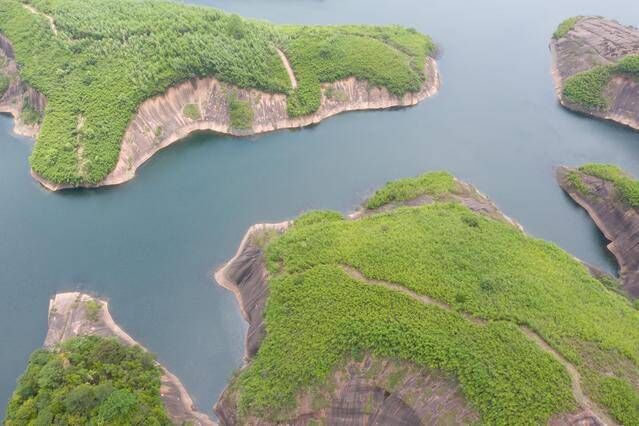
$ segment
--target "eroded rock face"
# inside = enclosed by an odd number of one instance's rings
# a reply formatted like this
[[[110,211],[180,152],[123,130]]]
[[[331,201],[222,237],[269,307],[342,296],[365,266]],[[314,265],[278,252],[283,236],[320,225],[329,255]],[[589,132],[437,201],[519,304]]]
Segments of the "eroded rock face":
[[[566,79],[580,72],[590,70],[596,66],[613,64],[623,57],[630,54],[639,54],[639,30],[632,27],[622,25],[615,21],[599,17],[582,17],[567,34],[557,40],[551,39],[550,48],[552,56],[552,73],[558,98],[562,105],[572,110],[619,123],[639,130],[639,81],[627,76],[614,76],[604,91],[604,96],[609,102],[609,107],[604,110],[591,109],[571,102],[563,96],[562,90]]]
[[[81,293],[74,292],[57,294],[50,300],[49,309],[48,329],[44,344],[45,347],[52,347],[73,337],[92,335],[116,338],[126,345],[140,345],[117,325],[113,320],[109,312],[107,303],[103,301]],[[174,424],[181,425],[187,423],[202,426],[212,426],[216,424],[207,415],[197,411],[192,400],[179,379],[160,364],[162,371],[160,392],[169,417]]]
[[[0,113],[6,113],[12,115],[15,120],[14,132],[18,134],[29,137],[35,137],[39,131],[39,124],[29,124],[22,122],[21,115],[25,103],[29,104],[41,115],[43,114],[46,106],[46,98],[41,94],[27,85],[20,79],[17,65],[11,44],[7,38],[0,34],[0,74],[9,78],[10,82],[6,91],[0,94]]]
[[[236,136],[253,135],[282,129],[299,128],[317,123],[331,116],[348,111],[411,106],[436,93],[439,87],[439,75],[435,60],[427,58],[425,71],[428,78],[419,92],[406,94],[402,97],[395,96],[386,89],[378,87],[352,77],[332,83],[322,84],[321,106],[314,114],[294,118],[287,116],[287,95],[267,93],[252,89],[241,89],[219,81],[213,77],[186,81],[171,88],[164,94],[145,101],[131,121],[124,135],[118,161],[113,171],[100,184],[87,186],[105,186],[121,184],[134,178],[137,169],[158,151],[183,139],[192,133],[205,131]],[[228,108],[228,98],[232,94],[242,101],[248,101],[253,112],[252,126],[247,129],[236,129],[231,126]],[[71,187],[50,182],[34,174],[41,184],[52,191]],[[183,114],[186,105],[196,105],[200,118],[194,120]]]
[[[568,182],[567,175],[571,169],[564,167],[557,169],[557,180],[562,189],[568,193],[572,199],[586,210],[600,230],[610,242],[607,247],[614,255],[619,265],[619,273],[624,290],[633,298],[639,298],[639,212],[634,208],[628,206],[620,200],[617,191],[612,183],[593,176],[583,175],[582,180],[588,189],[588,194],[581,193]]]

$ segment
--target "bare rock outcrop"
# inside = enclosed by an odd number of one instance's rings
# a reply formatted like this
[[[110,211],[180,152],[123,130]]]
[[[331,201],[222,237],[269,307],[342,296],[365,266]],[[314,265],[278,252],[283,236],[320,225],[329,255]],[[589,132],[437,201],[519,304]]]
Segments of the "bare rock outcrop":
[[[621,200],[613,183],[587,174],[582,174],[581,178],[588,191],[587,195],[574,187],[567,179],[568,173],[574,169],[560,167],[557,171],[557,181],[564,191],[578,204],[586,210],[599,229],[610,242],[607,247],[615,257],[619,266],[619,274],[623,288],[631,298],[639,298],[639,211],[635,208],[628,206]]]
[[[0,93],[0,113],[10,114],[15,118],[14,133],[33,138],[39,133],[39,123],[30,124],[26,123],[22,120],[22,112],[26,103],[41,115],[43,114],[46,106],[46,98],[41,94],[23,82],[20,78],[17,65],[11,44],[7,38],[0,34],[0,74],[9,79],[9,83],[7,88],[4,93]]]
[[[192,133],[205,131],[236,136],[247,136],[284,129],[299,128],[318,123],[331,116],[347,111],[381,109],[414,105],[437,92],[440,84],[438,69],[434,59],[427,58],[425,70],[427,78],[419,92],[398,97],[382,87],[378,87],[353,77],[321,85],[321,105],[315,113],[300,117],[289,117],[287,111],[287,95],[268,93],[252,89],[242,89],[220,81],[212,77],[187,81],[170,88],[163,94],[143,102],[129,124],[123,138],[118,161],[113,171],[102,181],[95,185],[86,185],[92,187],[117,185],[133,179],[137,169],[157,152],[185,138]],[[232,95],[241,101],[248,102],[253,112],[252,126],[247,129],[232,128],[227,100]],[[73,187],[47,181],[32,172],[33,177],[49,190],[58,190]],[[187,105],[199,112],[199,118],[190,118],[184,112]]]
[[[327,380],[328,385],[298,395],[296,407],[285,420],[274,422],[259,418],[240,418],[238,412],[238,391],[232,382],[221,395],[214,408],[222,425],[250,424],[255,425],[285,424],[290,425],[327,424],[332,425],[374,425],[473,424],[479,421],[479,414],[466,400],[454,378],[439,371],[419,368],[409,363],[376,358],[367,353],[362,360],[349,359],[344,365],[338,366]],[[293,222],[284,222],[277,224],[261,224],[252,226],[245,235],[235,256],[214,274],[219,284],[234,292],[249,328],[246,338],[245,367],[256,354],[265,336],[264,311],[269,292],[268,277],[262,248],[273,235],[284,233]],[[504,214],[491,200],[470,184],[457,180],[455,190],[436,199],[427,195],[397,203],[391,203],[373,210],[361,209],[349,216],[348,220],[357,220],[365,216],[391,210],[403,206],[416,206],[430,204],[437,201],[459,202],[474,211],[510,225],[524,232],[520,224]],[[549,425],[598,426],[615,423],[602,414],[593,411],[593,405],[581,392],[579,373],[571,365],[574,375],[580,408],[574,412],[557,414],[549,420]],[[546,351],[560,357],[555,351],[531,331],[527,331],[536,343],[547,347]],[[562,357],[562,364],[569,365]]]
[[[614,64],[626,55],[639,54],[639,30],[629,26],[624,26],[613,20],[600,17],[580,17],[573,27],[564,35],[558,39],[552,39],[550,43],[550,49],[552,56],[552,73],[557,95],[561,104],[570,110],[608,120],[639,130],[639,81],[631,77],[622,75],[615,75],[608,84],[603,93],[609,104],[606,109],[596,109],[583,106],[570,101],[563,94],[563,89],[566,79],[580,72],[589,70],[599,65],[607,65]]]
[[[116,324],[109,313],[108,306],[106,302],[78,292],[56,294],[50,301],[49,310],[48,329],[44,344],[45,347],[52,347],[71,338],[78,336],[94,335],[108,337],[114,337],[126,345],[140,345]],[[204,426],[212,426],[216,424],[207,415],[197,411],[193,402],[180,380],[160,364],[162,371],[160,392],[169,417],[173,423],[178,425],[189,424]]]

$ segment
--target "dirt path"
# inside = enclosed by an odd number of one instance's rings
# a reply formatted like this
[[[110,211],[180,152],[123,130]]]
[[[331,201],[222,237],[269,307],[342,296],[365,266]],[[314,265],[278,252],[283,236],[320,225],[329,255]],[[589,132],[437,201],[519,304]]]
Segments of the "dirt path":
[[[296,89],[298,85],[297,82],[295,75],[291,66],[287,58],[283,52],[279,49],[276,48],[276,50],[281,59],[284,66],[290,79],[293,89]]]
[[[54,19],[51,16],[41,13],[31,5],[23,4],[24,7],[30,12],[36,15],[40,15],[46,18],[49,22],[50,27],[52,31],[55,35],[58,35],[58,31],[55,25]]]
[[[573,397],[581,407],[592,412],[592,415],[605,425],[619,425],[590,399],[585,395],[581,386],[581,376],[577,369],[562,355],[558,352],[533,330],[525,326],[518,325],[521,332],[537,345],[541,350],[549,354],[564,366],[571,380],[572,391]],[[466,319],[474,323],[482,325],[486,325],[486,320],[475,317],[467,313],[462,313],[455,310],[449,305],[424,295],[421,295],[400,285],[384,281],[370,279],[366,277],[358,270],[349,266],[342,265],[342,269],[352,278],[370,285],[380,286],[390,290],[400,292],[421,303],[436,306],[447,311],[459,313]]]

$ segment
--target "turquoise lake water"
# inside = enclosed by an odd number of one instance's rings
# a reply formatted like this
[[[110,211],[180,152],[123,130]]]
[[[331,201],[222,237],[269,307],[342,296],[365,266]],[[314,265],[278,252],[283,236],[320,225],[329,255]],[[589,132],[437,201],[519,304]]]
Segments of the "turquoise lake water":
[[[407,1],[357,0],[229,0],[199,2],[245,15],[285,23],[394,23],[410,26],[431,35],[441,48],[439,62],[443,85],[438,95],[415,107],[403,110],[347,113],[305,130],[278,132],[244,140],[201,134],[163,151],[140,169],[135,180],[118,188],[48,193],[29,177],[28,158],[33,141],[12,134],[12,120],[0,116],[0,376],[0,401],[7,401],[30,353],[41,345],[46,334],[48,299],[58,291],[82,290],[107,298],[115,320],[181,378],[201,408],[209,411],[234,369],[242,364],[244,324],[233,296],[210,280],[210,272],[233,255],[247,228],[253,223],[288,219],[308,209],[354,210],[365,197],[388,180],[443,168],[476,185],[533,235],[554,242],[579,257],[611,272],[616,269],[602,238],[586,214],[564,195],[554,181],[553,168],[560,164],[577,165],[591,161],[616,163],[639,177],[639,132],[569,113],[557,104],[550,74],[549,35],[566,16],[581,14],[605,15],[639,27],[639,7],[631,0],[508,1],[500,0],[470,2],[458,0]]]

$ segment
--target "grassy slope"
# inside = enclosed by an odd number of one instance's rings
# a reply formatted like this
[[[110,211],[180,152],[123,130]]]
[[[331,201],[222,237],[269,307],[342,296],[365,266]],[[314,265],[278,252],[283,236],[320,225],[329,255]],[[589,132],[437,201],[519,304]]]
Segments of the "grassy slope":
[[[319,105],[320,84],[353,74],[386,87],[396,95],[417,89],[424,80],[423,67],[426,55],[432,52],[433,46],[428,38],[414,31],[393,27],[342,26],[337,27],[276,26],[268,23],[248,20],[213,9],[151,0],[31,0],[25,1],[39,13],[32,13],[18,0],[5,0],[0,3],[0,31],[12,41],[23,79],[44,94],[49,101],[39,137],[31,158],[32,168],[46,179],[59,183],[95,183],[103,179],[116,165],[121,140],[128,122],[141,102],[188,78],[211,75],[221,80],[238,86],[289,94],[289,115],[311,114]],[[300,84],[297,90],[293,89],[275,48],[282,48],[291,59]],[[45,14],[53,18],[58,34],[54,34]]]
[[[619,60],[615,65],[605,65],[597,66],[589,70],[578,73],[566,79],[563,89],[563,95],[570,101],[588,108],[599,110],[605,110],[609,106],[608,102],[603,93],[606,86],[615,75],[626,75],[635,78],[639,78],[639,55],[627,55]],[[552,38],[559,39],[565,36],[574,26],[579,21],[580,17],[573,17],[566,20],[559,25]]]
[[[6,426],[30,425],[73,424],[117,424],[170,425],[160,395],[160,371],[149,354],[138,348],[127,347],[112,339],[93,336],[71,339],[51,351],[40,349],[31,355],[27,369],[20,379],[9,404],[5,421]]]
[[[571,172],[568,177],[572,185],[581,192],[587,194],[588,190],[587,186],[581,181],[580,174],[587,174],[613,183],[618,192],[621,199],[627,206],[639,208],[639,181],[635,179],[618,167],[610,164],[598,164],[592,163],[579,167],[578,171]]]
[[[323,381],[337,361],[350,352],[364,349],[384,357],[397,357],[423,366],[441,368],[458,377],[466,397],[480,412],[484,422],[492,424],[543,423],[552,414],[572,407],[569,379],[561,366],[525,337],[515,325],[528,325],[579,368],[588,393],[620,419],[636,419],[639,414],[636,406],[638,375],[639,314],[625,298],[613,293],[589,275],[584,266],[556,246],[527,236],[510,226],[471,212],[462,205],[439,203],[429,206],[399,209],[349,222],[335,213],[316,212],[302,216],[289,231],[267,247],[267,259],[272,276],[266,314],[267,336],[253,363],[241,374],[236,384],[240,392],[239,406],[243,414],[278,416],[294,405],[295,394]],[[416,303],[403,295],[355,281],[342,270],[340,265],[351,265],[368,277],[396,283],[449,304],[457,309],[492,321],[486,326],[475,325],[459,314]],[[612,402],[606,390],[612,386],[618,392]],[[412,192],[415,182],[405,181]],[[395,185],[393,192],[402,193],[403,189]]]

